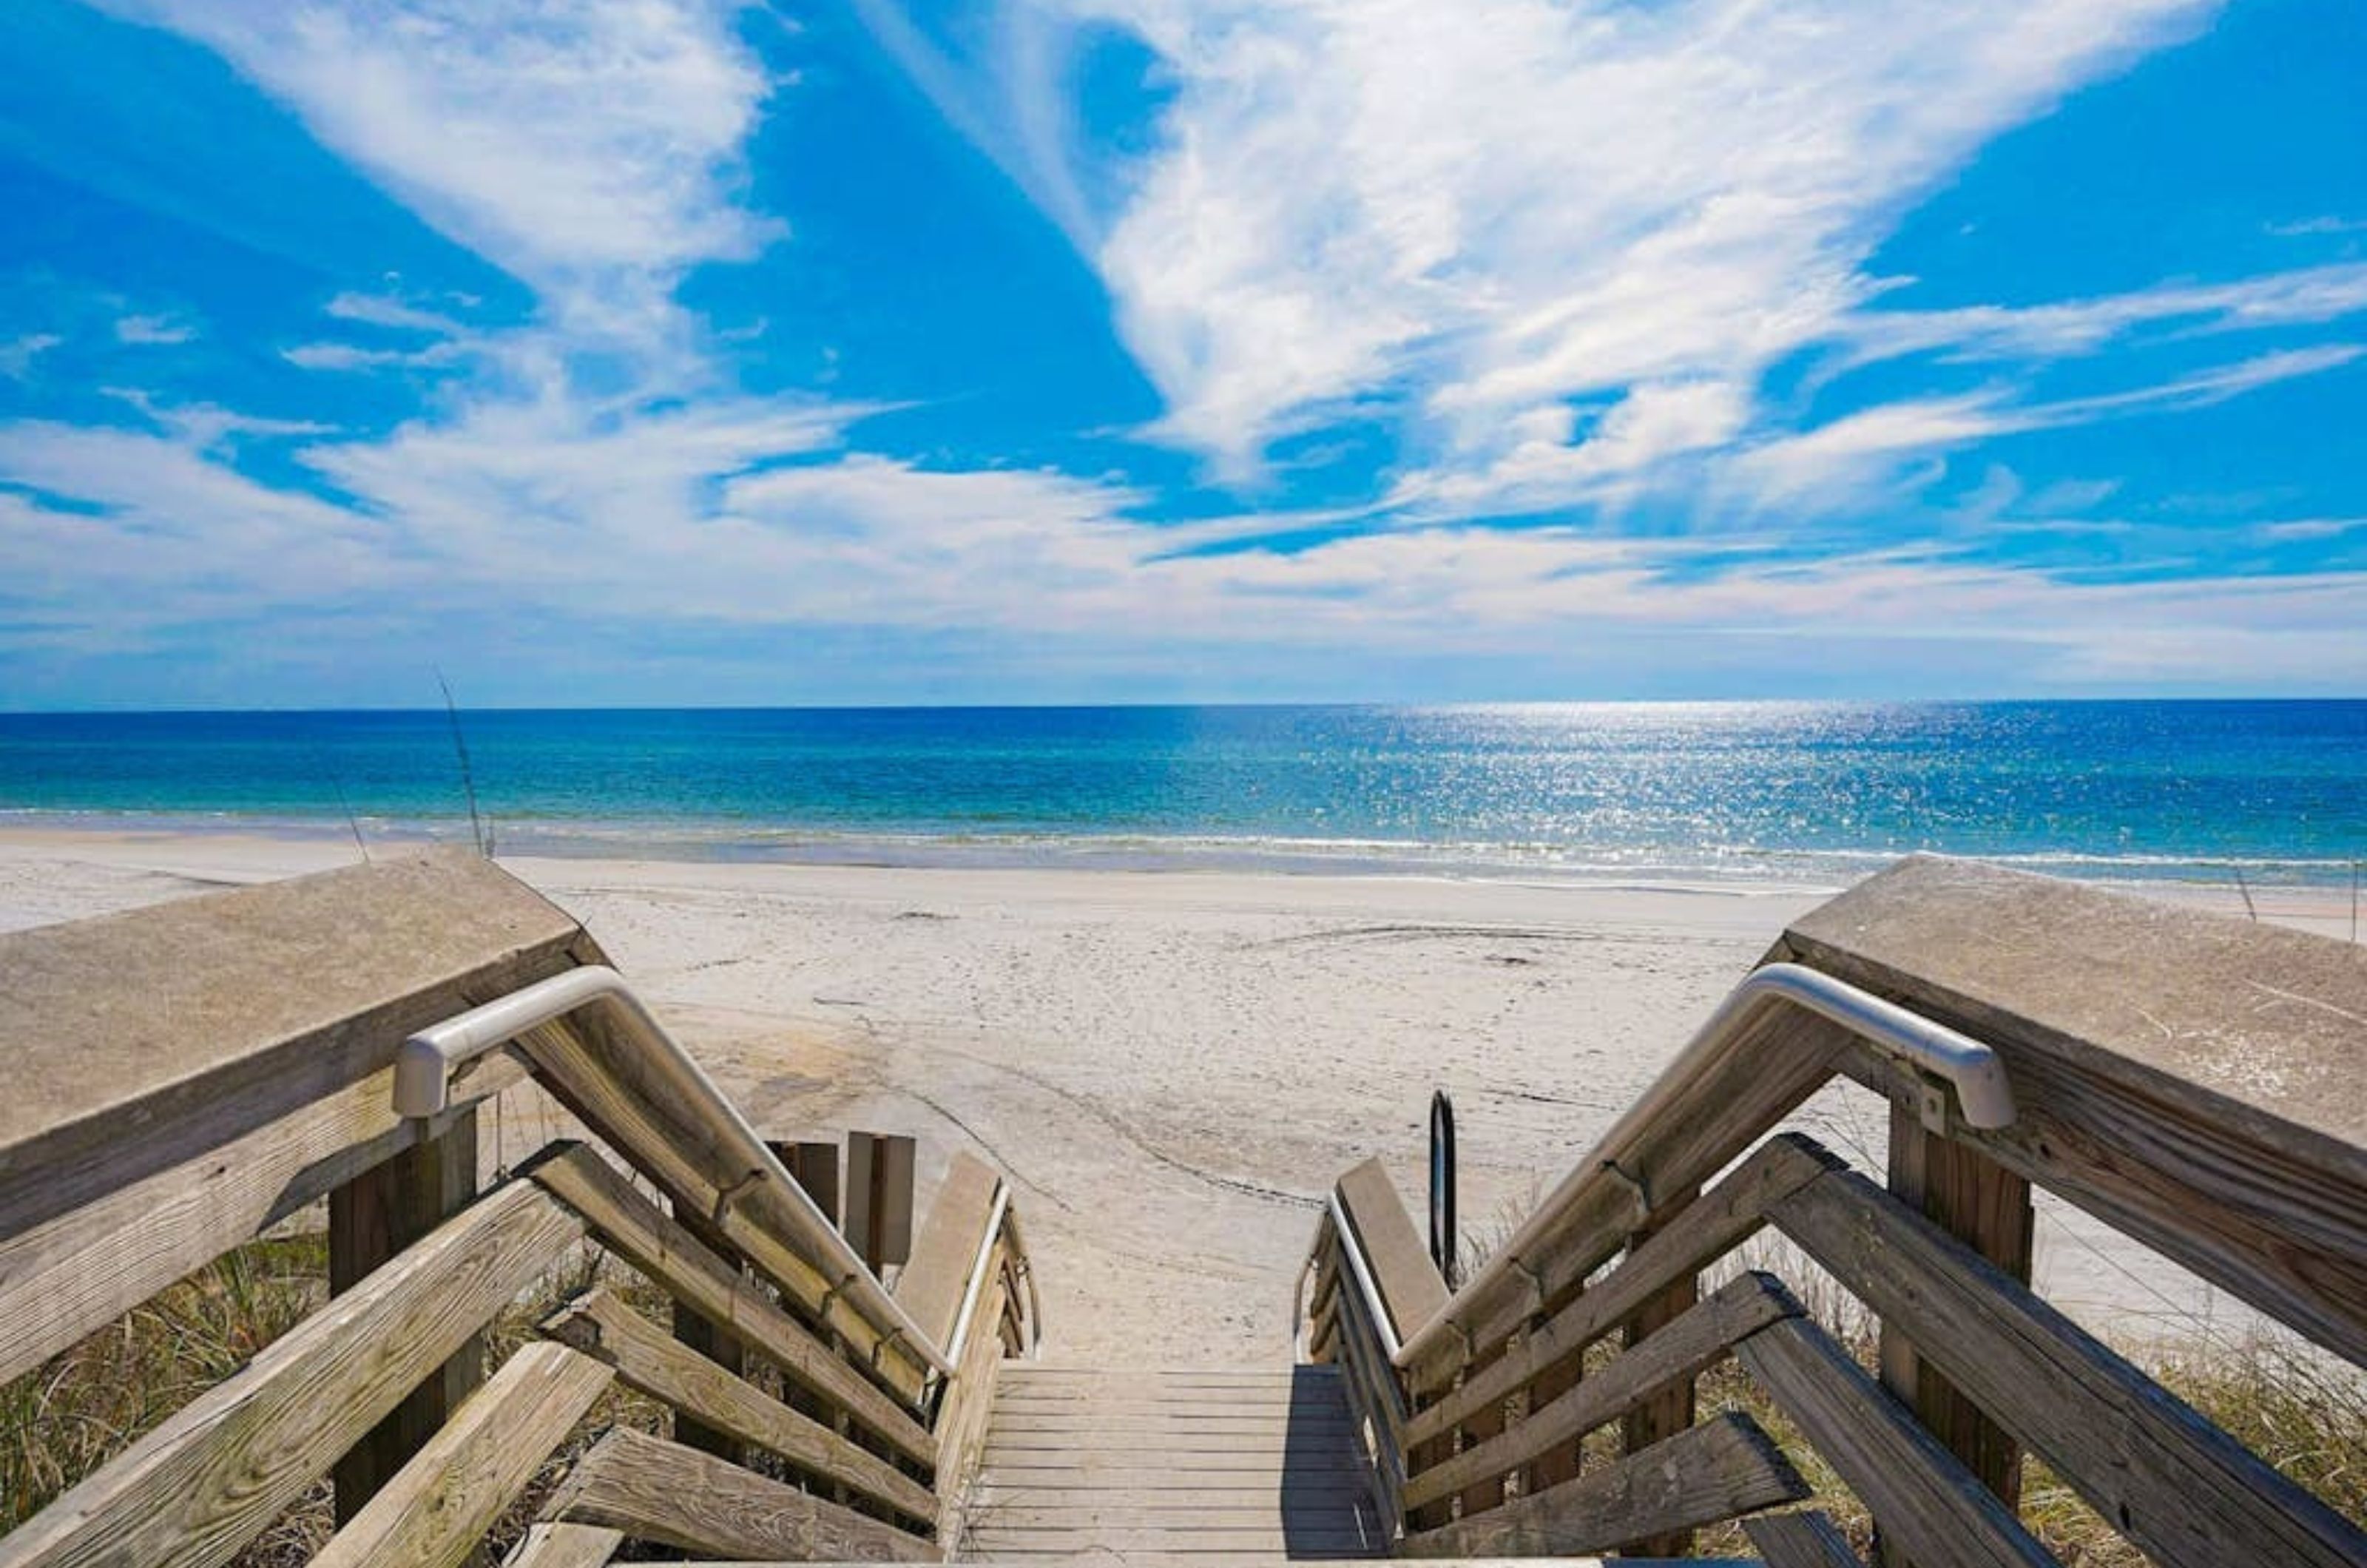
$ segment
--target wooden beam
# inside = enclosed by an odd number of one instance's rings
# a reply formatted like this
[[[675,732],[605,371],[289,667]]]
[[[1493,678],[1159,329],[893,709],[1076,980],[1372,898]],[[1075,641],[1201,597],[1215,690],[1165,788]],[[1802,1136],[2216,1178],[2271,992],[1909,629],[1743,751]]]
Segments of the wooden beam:
[[[1765,1561],[1766,1568],[1865,1568],[1846,1538],[1829,1515],[1816,1509],[1796,1512],[1761,1515],[1742,1521],[1744,1532]]]
[[[622,1532],[600,1527],[563,1523],[538,1522],[531,1526],[504,1561],[502,1568],[604,1568],[625,1540]]]
[[[1888,1144],[1889,1190],[1899,1201],[1969,1247],[2013,1280],[2030,1281],[2034,1223],[2029,1183],[1967,1145],[1926,1129],[1916,1107],[1893,1104]],[[1899,1317],[1882,1318],[1879,1356],[1881,1382],[2010,1509],[2020,1509],[2022,1451],[2011,1437],[1919,1354],[1911,1335]]]
[[[311,1561],[311,1568],[363,1568],[371,1563],[402,1563],[408,1568],[455,1568],[470,1558],[481,1538],[534,1479],[541,1465],[584,1416],[612,1380],[608,1367],[560,1345],[544,1343],[522,1347],[420,1450]]]
[[[2169,1568],[2201,1568],[2239,1561],[2325,1565],[2367,1562],[2367,1533],[2312,1496],[1999,1269],[1853,1173],[1837,1173],[1777,1205],[1772,1216],[1784,1233],[1877,1314],[1901,1321],[1934,1366],[2021,1439],[2154,1562]]]
[[[935,1561],[939,1553],[928,1541],[692,1450],[622,1427],[613,1430],[578,1463],[546,1510],[546,1519],[605,1526],[632,1537],[712,1556],[741,1559]]]
[[[1369,1159],[1340,1177],[1335,1190],[1369,1268],[1391,1326],[1400,1342],[1429,1321],[1447,1300],[1447,1290],[1393,1183],[1378,1159]]]
[[[244,1370],[199,1395],[113,1461],[0,1540],[0,1568],[128,1562],[153,1565],[218,1564],[229,1561],[425,1377],[559,1259],[583,1235],[581,1222],[528,1180],[502,1186],[260,1352]]]
[[[602,1242],[674,1297],[719,1323],[773,1362],[797,1384],[845,1410],[908,1457],[926,1465],[934,1462],[934,1443],[928,1431],[839,1355],[783,1313],[675,1221],[663,1214],[596,1154],[581,1145],[561,1147],[533,1171],[534,1179],[583,1218]]]
[[[354,1289],[366,1277],[465,1207],[478,1191],[478,1139],[472,1113],[459,1119],[443,1134],[357,1176],[329,1193],[328,1284],[333,1298]],[[481,1336],[473,1336],[337,1461],[333,1470],[335,1517],[341,1526],[354,1520],[384,1483],[404,1467],[483,1380],[484,1348]]]
[[[1811,1139],[1788,1133],[1769,1140],[1716,1187],[1684,1209],[1679,1217],[1639,1247],[1611,1273],[1590,1287],[1506,1356],[1409,1419],[1405,1438],[1409,1444],[1432,1440],[1484,1404],[1504,1400],[1524,1384],[1582,1350],[1638,1311],[1670,1286],[1730,1252],[1764,1224],[1768,1204],[1839,1167],[1841,1163]]]
[[[11,1087],[0,1102],[0,1238],[9,1238],[153,1175],[186,1164],[388,1068],[404,1035],[521,985],[600,957],[575,920],[478,855],[438,851],[85,920],[0,935],[1,1079]]]
[[[2359,1019],[2367,1018],[2367,973],[2356,947],[2332,940],[1971,863],[1919,856],[1864,882],[1795,923],[1775,950],[1975,1035],[2003,1055],[2020,1114],[2010,1129],[1950,1129],[2007,1168],[2052,1190],[2355,1362],[2367,1362],[2367,1076],[2357,1071]],[[1850,1070],[1887,1093],[1897,1087],[1888,1063],[1855,1055]]]
[[[705,1359],[733,1382],[745,1377],[748,1368],[746,1348],[726,1326],[677,1300],[671,1306],[674,1339],[692,1354]],[[706,1424],[694,1412],[676,1405],[673,1414],[673,1440],[737,1464],[744,1461],[741,1439],[730,1432]],[[675,1203],[674,1218],[690,1235],[708,1248],[726,1268],[744,1276],[744,1268],[727,1240],[697,1212]]]
[[[2054,1568],[2055,1559],[2024,1530],[2012,1514],[1825,1334],[1802,1318],[1781,1321],[1739,1344],[1737,1357],[1873,1514],[1878,1529],[1927,1567]]]
[[[966,1525],[968,1491],[982,1458],[998,1404],[998,1388],[1006,1356],[999,1337],[975,1327],[962,1348],[953,1377],[946,1385],[937,1414],[936,1490],[939,1505],[935,1517],[938,1540],[949,1553],[959,1550],[958,1534]],[[1008,1238],[998,1242],[988,1260],[988,1276],[978,1307],[982,1314],[991,1306],[999,1311],[1006,1285],[1002,1267]]]
[[[532,1031],[518,1043],[535,1065],[538,1078],[566,1107],[676,1203],[704,1215],[753,1269],[865,1360],[876,1363],[876,1377],[910,1410],[919,1410],[929,1379],[922,1353],[861,1311],[846,1277],[828,1277],[798,1236],[791,1208],[803,1206],[787,1174],[765,1150],[766,1168],[746,1167],[716,1134],[730,1108],[718,1096],[689,1090],[649,1068],[630,1039],[618,1033],[600,1009],[573,1014],[564,1026]]]
[[[1696,1414],[1695,1386],[1689,1374],[1661,1387],[1659,1392],[1630,1408],[1621,1419],[1621,1451],[1638,1454],[1693,1425]],[[1622,1325],[1623,1359],[1645,1348],[1652,1337],[1693,1310],[1699,1299],[1697,1273],[1680,1273]],[[1656,1206],[1644,1226],[1629,1235],[1630,1255],[1681,1217],[1685,1209],[1699,1199],[1696,1192],[1656,1196]],[[1645,1557],[1687,1557],[1693,1555],[1693,1540],[1689,1529],[1637,1537],[1621,1546],[1622,1554]]]
[[[907,1261],[912,1254],[917,1141],[910,1136],[851,1131],[847,1134],[845,1186],[843,1196],[842,1228],[846,1238],[875,1273]]]
[[[690,1412],[709,1428],[765,1450],[817,1475],[834,1481],[922,1520],[934,1518],[937,1501],[929,1488],[824,1426],[775,1400],[708,1359],[685,1348],[605,1290],[576,1297],[541,1325],[543,1332],[613,1368],[623,1382],[680,1412]]]
[[[967,1153],[957,1151],[951,1157],[907,1265],[896,1284],[894,1295],[912,1319],[946,1354],[991,1212],[1000,1179],[993,1170]]]
[[[1538,1407],[1508,1431],[1412,1478],[1406,1490],[1405,1504],[1411,1508],[1436,1501],[1482,1479],[1509,1472],[1539,1453],[1567,1444],[1619,1417],[1638,1402],[1672,1380],[1692,1376],[1723,1358],[1731,1345],[1777,1319],[1799,1314],[1799,1306],[1772,1277],[1754,1271],[1729,1283],[1641,1344],[1614,1359],[1606,1367]]]
[[[1767,1436],[1745,1416],[1728,1413],[1682,1433],[1648,1450],[1478,1516],[1406,1538],[1399,1555],[1432,1558],[1521,1557],[1581,1554],[1608,1547],[1635,1535],[1691,1529],[1804,1497],[1808,1490]]]

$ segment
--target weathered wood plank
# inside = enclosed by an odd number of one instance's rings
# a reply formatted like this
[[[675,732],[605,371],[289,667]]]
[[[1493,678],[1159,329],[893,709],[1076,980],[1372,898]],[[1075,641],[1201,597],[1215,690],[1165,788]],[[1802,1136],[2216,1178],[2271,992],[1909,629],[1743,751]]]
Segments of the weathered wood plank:
[[[611,1432],[580,1461],[546,1508],[546,1519],[604,1526],[638,1539],[727,1558],[839,1559],[866,1562],[937,1560],[937,1550],[923,1540],[693,1450],[621,1427]]]
[[[2023,1284],[2031,1279],[2034,1220],[2028,1182],[1968,1145],[1926,1129],[1917,1109],[1893,1104],[1888,1139],[1888,1185],[1895,1196]],[[1879,1344],[1880,1381],[2008,1506],[2019,1511],[2022,1452],[2010,1435],[1918,1353],[1911,1336],[1898,1318],[1883,1318]]]
[[[611,1367],[625,1383],[742,1442],[750,1443],[923,1520],[934,1517],[937,1501],[929,1488],[821,1424],[777,1402],[705,1356],[683,1346],[608,1292],[597,1290],[573,1299],[541,1325],[542,1332]]]
[[[937,1413],[936,1477],[940,1508],[936,1517],[940,1540],[952,1546],[956,1534],[964,1527],[968,1490],[978,1472],[999,1403],[1000,1380],[1009,1367],[1004,1348],[994,1335],[973,1332],[966,1342]],[[999,1301],[1007,1289],[1001,1265],[1005,1242],[998,1243],[989,1261],[989,1281],[980,1310]]]
[[[2014,1126],[1995,1132],[1951,1129],[2007,1168],[2062,1196],[2353,1360],[2367,1363],[2367,1077],[2357,1071],[2359,1029],[2367,1018],[2367,967],[2354,945],[1967,862],[1917,857],[1866,881],[1795,923],[1775,950],[1974,1034],[2004,1056],[2020,1112]],[[1884,1063],[1853,1056],[1851,1071],[1887,1090],[1892,1076]]]
[[[733,1382],[744,1378],[748,1369],[746,1348],[738,1337],[692,1307],[677,1301],[671,1306],[671,1325],[675,1341],[687,1350],[708,1360]],[[706,1425],[695,1413],[677,1406],[673,1411],[672,1439],[737,1464],[745,1458],[740,1440],[730,1433]],[[675,1205],[674,1218],[689,1234],[710,1249],[726,1268],[745,1274],[730,1245],[697,1212]]]
[[[702,1213],[742,1258],[867,1362],[876,1359],[874,1374],[911,1411],[919,1409],[928,1376],[919,1351],[866,1316],[848,1288],[852,1278],[829,1278],[801,1241],[790,1213],[809,1201],[768,1148],[757,1148],[763,1166],[746,1166],[716,1134],[731,1110],[719,1097],[690,1092],[651,1064],[600,1009],[586,1009],[560,1025],[532,1031],[518,1042],[549,1092],[681,1207]]]
[[[1428,1321],[1447,1299],[1447,1290],[1398,1192],[1379,1160],[1371,1158],[1342,1175],[1336,1185],[1337,1196],[1358,1241],[1393,1331],[1401,1341]]]
[[[611,1381],[611,1370],[559,1344],[524,1346],[454,1414],[312,1559],[311,1568],[360,1568],[372,1563],[402,1563],[408,1568],[456,1568],[470,1557],[482,1536],[534,1478],[540,1465],[588,1411]]]
[[[1865,1568],[1840,1529],[1827,1514],[1816,1509],[1796,1512],[1761,1515],[1742,1521],[1742,1529],[1769,1568]]]
[[[941,1348],[949,1346],[1001,1181],[993,1170],[966,1153],[957,1151],[950,1156],[947,1169],[893,1293],[913,1320]]]
[[[175,1282],[365,1170],[453,1127],[483,1099],[523,1078],[523,1067],[504,1057],[484,1058],[447,1114],[422,1122],[404,1122],[391,1111],[391,1070],[380,1070],[189,1160],[133,1181],[93,1201],[0,1241],[0,1382],[7,1381],[125,1314]]]
[[[446,1133],[354,1178],[329,1193],[328,1282],[333,1297],[350,1290],[379,1267],[465,1207],[478,1192],[478,1145],[475,1118],[459,1118]],[[387,1481],[398,1472],[483,1380],[484,1346],[481,1335],[470,1338],[345,1455],[333,1468],[335,1516],[341,1526],[353,1520]]]
[[[1440,1437],[1473,1410],[1508,1397],[1525,1382],[1582,1351],[1665,1291],[1671,1282],[1696,1275],[1704,1266],[1727,1255],[1763,1225],[1768,1204],[1837,1168],[1841,1163],[1809,1138],[1789,1133],[1772,1139],[1621,1263],[1610,1275],[1596,1282],[1506,1356],[1410,1418],[1405,1434],[1409,1445]]]
[[[602,1242],[678,1299],[726,1327],[804,1388],[841,1406],[910,1458],[934,1463],[935,1447],[930,1434],[895,1402],[759,1293],[677,1223],[663,1213],[587,1146],[570,1145],[538,1166],[532,1179],[584,1218]]]
[[[0,1101],[0,1237],[13,1236],[158,1172],[182,1166],[388,1067],[404,1035],[522,984],[599,957],[575,921],[481,856],[439,851],[86,920],[0,935],[0,1074],[11,1089]]]
[[[527,1180],[504,1185],[262,1351],[246,1369],[198,1397],[123,1453],[0,1541],[0,1568],[92,1563],[212,1564],[229,1561],[426,1375],[544,1271],[583,1233],[580,1221]]]
[[[1737,1357],[1869,1509],[1879,1529],[1928,1568],[1980,1564],[2043,1568],[2056,1562],[2021,1526],[2010,1512],[1820,1330],[1798,1317],[1779,1322],[1739,1344]]]
[[[1800,1307],[1772,1276],[1751,1272],[1729,1283],[1642,1343],[1532,1413],[1512,1429],[1411,1478],[1405,1494],[1406,1506],[1416,1507],[1436,1501],[1482,1479],[1509,1472],[1535,1455],[1556,1446],[1571,1442],[1619,1417],[1636,1403],[1673,1379],[1692,1376],[1722,1358],[1732,1344],[1781,1318],[1799,1314]]]
[[[1670,1438],[1654,1448],[1482,1514],[1405,1538],[1399,1554],[1425,1558],[1564,1555],[1596,1551],[1625,1539],[1703,1526],[1803,1497],[1808,1489],[1767,1437],[1747,1416],[1727,1413]]]
[[[1624,1453],[1637,1454],[1693,1426],[1697,1413],[1694,1384],[1689,1375],[1669,1384],[1628,1410],[1621,1418],[1621,1443]],[[1690,1311],[1698,1302],[1698,1276],[1684,1273],[1649,1299],[1622,1326],[1623,1358],[1637,1354],[1658,1332]],[[1629,1235],[1630,1255],[1659,1231],[1673,1224],[1700,1196],[1690,1190],[1682,1194],[1655,1194],[1655,1207],[1643,1227]],[[1693,1539],[1688,1529],[1639,1537],[1620,1546],[1624,1555],[1682,1557],[1693,1555]]]
[[[1778,1204],[1772,1214],[1782,1231],[1877,1314],[1903,1323],[1927,1357],[1971,1399],[2032,1448],[2098,1511],[2157,1563],[2186,1568],[2245,1560],[2326,1565],[2367,1562],[2367,1532],[2339,1516],[1980,1257],[1853,1173],[1838,1172]]]
[[[604,1568],[625,1540],[622,1532],[600,1527],[563,1523],[538,1522],[532,1526],[504,1562],[503,1568]]]

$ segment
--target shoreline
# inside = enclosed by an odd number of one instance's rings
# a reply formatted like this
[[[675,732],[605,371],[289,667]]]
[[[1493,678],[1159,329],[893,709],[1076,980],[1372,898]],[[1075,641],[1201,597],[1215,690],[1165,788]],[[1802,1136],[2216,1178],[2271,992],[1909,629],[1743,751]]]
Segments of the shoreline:
[[[1126,1344],[1152,1314],[1210,1345],[1255,1355],[1286,1343],[1290,1290],[1323,1190],[1344,1168],[1379,1155],[1411,1208],[1421,1206],[1429,1095],[1444,1088],[1458,1103],[1466,1233],[1483,1237],[1527,1211],[1639,1095],[1785,926],[1829,894],[1803,886],[1686,887],[1405,876],[828,865],[503,855],[502,864],[583,921],[759,1127],[791,1134],[862,1127],[921,1139],[923,1201],[952,1150],[968,1147],[1009,1173],[1026,1213],[1058,1353],[1088,1356]],[[33,830],[0,828],[0,930],[74,919],[355,863],[352,838]],[[2057,1307],[2124,1339],[2241,1332],[2251,1314],[2085,1216],[2050,1201],[2040,1205],[2039,1278]],[[1877,1172],[1889,1111],[1866,1092],[1836,1083],[1786,1122]],[[515,1157],[557,1130],[540,1097],[514,1089],[487,1141]],[[2262,917],[2339,938],[2349,912],[2254,890]],[[2172,896],[2241,916],[2233,887],[2182,889]]]

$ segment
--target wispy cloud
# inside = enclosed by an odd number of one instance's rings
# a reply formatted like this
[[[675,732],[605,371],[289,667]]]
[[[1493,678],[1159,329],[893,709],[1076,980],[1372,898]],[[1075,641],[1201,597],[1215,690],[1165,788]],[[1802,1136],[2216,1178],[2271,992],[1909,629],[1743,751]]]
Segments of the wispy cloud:
[[[187,343],[195,339],[198,333],[194,326],[168,316],[151,314],[133,314],[121,317],[115,322],[114,333],[119,343],[138,345],[170,345]]]
[[[53,333],[29,333],[0,345],[0,376],[20,380],[30,375],[37,361],[44,355],[62,344],[63,339]]]

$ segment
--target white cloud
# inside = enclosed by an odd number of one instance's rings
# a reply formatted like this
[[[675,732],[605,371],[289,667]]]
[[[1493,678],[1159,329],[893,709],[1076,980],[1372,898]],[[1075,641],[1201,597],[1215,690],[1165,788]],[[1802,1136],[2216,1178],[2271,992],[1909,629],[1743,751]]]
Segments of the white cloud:
[[[131,314],[119,318],[115,324],[115,336],[119,343],[137,345],[172,345],[193,341],[198,334],[194,327],[168,316],[151,314]]]
[[[1900,211],[1994,134],[2043,110],[2069,89],[2186,32],[2210,9],[2196,0],[2022,0],[1984,6],[1693,0],[1651,8],[1606,0],[1471,0],[1447,7],[1420,0],[1069,0],[1071,24],[1114,21],[1137,30],[1163,58],[1178,85],[1161,141],[1086,243],[1114,289],[1126,338],[1168,398],[1167,434],[1246,468],[1268,441],[1348,400],[1406,387],[1437,423],[1443,462],[1481,468],[1504,457],[1507,421],[1573,396],[1702,380],[1750,389],[1772,359],[1829,335],[1874,289],[1856,269]],[[1005,161],[1036,168],[1029,188],[1083,188],[1093,183],[1044,164],[1019,108],[1041,73],[1016,81],[995,139]],[[946,86],[942,71],[924,84],[974,123],[973,94]],[[1006,15],[1041,12],[1043,0],[1009,0]]]
[[[21,380],[29,377],[39,358],[62,343],[61,336],[48,333],[34,333],[21,336],[0,345],[0,376]]]

